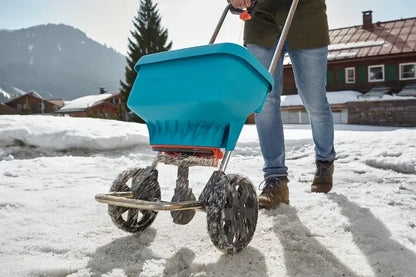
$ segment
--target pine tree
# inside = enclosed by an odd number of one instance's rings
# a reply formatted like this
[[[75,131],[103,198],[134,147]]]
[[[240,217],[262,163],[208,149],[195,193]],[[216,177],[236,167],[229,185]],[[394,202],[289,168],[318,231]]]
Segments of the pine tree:
[[[120,89],[124,105],[126,105],[127,100],[137,74],[134,69],[134,66],[141,57],[148,54],[170,50],[172,45],[172,42],[167,43],[168,38],[168,34],[167,30],[161,27],[161,18],[158,13],[157,4],[153,4],[151,0],[141,0],[138,15],[134,19],[133,23],[135,30],[130,32],[132,37],[128,39],[129,44],[128,49],[127,65],[125,68],[125,82],[120,81],[121,88]],[[144,122],[139,118],[135,115],[131,119],[135,121]]]

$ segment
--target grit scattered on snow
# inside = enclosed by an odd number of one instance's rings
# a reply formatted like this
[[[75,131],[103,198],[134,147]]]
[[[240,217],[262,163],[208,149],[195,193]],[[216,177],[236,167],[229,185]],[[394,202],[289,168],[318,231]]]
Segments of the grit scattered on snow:
[[[107,205],[95,202],[94,195],[108,191],[113,179],[126,168],[149,166],[156,154],[147,145],[148,138],[145,125],[107,120],[40,116],[0,116],[0,276],[305,276],[389,276],[416,277],[416,128],[396,128],[344,125],[337,125],[335,137],[338,157],[334,179],[335,185],[333,191],[326,195],[309,193],[309,187],[314,171],[313,145],[309,128],[303,125],[286,125],[285,130],[288,164],[290,171],[290,205],[283,205],[273,211],[260,211],[254,238],[246,249],[233,256],[222,254],[211,242],[206,229],[206,215],[200,211],[188,225],[174,225],[168,212],[160,212],[152,225],[140,234],[128,234],[116,228],[107,213]],[[244,127],[227,169],[227,173],[235,173],[248,177],[256,187],[262,180],[262,163],[255,126],[249,125]],[[158,168],[163,201],[171,199],[176,178],[176,167],[162,164]],[[190,173],[190,184],[197,197],[215,168],[193,167]]]

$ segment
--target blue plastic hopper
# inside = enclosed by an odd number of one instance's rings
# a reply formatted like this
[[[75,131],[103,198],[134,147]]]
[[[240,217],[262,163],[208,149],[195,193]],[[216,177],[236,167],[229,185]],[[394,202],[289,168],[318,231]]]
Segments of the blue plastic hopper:
[[[253,55],[245,48],[239,45],[231,43],[220,43],[156,53],[144,56],[136,63],[135,68],[137,75],[127,103],[128,107],[145,121],[149,130],[150,145],[188,146],[222,148],[233,150],[247,117],[254,112],[260,112],[268,93],[272,90],[274,80],[271,75]]]

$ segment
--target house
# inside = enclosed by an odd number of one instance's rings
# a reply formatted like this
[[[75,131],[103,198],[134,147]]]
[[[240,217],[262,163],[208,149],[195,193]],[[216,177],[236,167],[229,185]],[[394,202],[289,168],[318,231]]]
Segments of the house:
[[[379,22],[373,23],[372,16],[372,11],[363,11],[363,25],[329,30],[331,43],[328,47],[327,96],[333,112],[335,123],[365,124],[372,125],[395,126],[416,126],[416,96],[416,80],[416,17],[385,22]],[[283,96],[281,105],[282,119],[284,123],[294,123],[307,124],[309,120],[304,107],[300,102],[296,104],[284,101],[285,96]],[[284,66],[283,95],[292,95],[297,93],[290,61],[286,56]],[[348,101],[331,101],[340,95],[334,92],[353,92],[361,94],[355,96],[359,101],[347,97]]]
[[[113,94],[100,90],[101,93],[96,95],[90,95],[81,97],[68,102],[63,107],[56,111],[57,114],[62,115],[67,115],[73,117],[97,117],[101,118],[122,119],[124,115],[122,103],[121,98],[121,94],[117,93]]]
[[[416,84],[416,17],[390,21],[373,23],[372,16],[372,11],[363,11],[363,25],[329,30],[330,44],[328,50],[327,91],[353,90],[365,93],[374,87],[389,87],[388,93],[398,93],[407,85]],[[287,58],[284,68],[284,94],[296,94],[297,92],[290,63]]]
[[[411,96],[406,97],[402,96],[385,94],[381,96],[365,97],[361,92],[351,91],[339,91],[327,93],[327,97],[333,113],[334,123],[339,124],[357,124],[407,127],[416,126],[416,98]],[[308,116],[299,96],[300,95],[286,95],[281,97],[281,108],[282,122],[290,124],[308,124],[309,120]]]
[[[387,87],[392,89],[388,93],[398,93],[408,84],[416,83],[416,17],[385,22],[378,22],[374,24],[372,20],[372,11],[363,11],[363,25],[361,26],[330,30],[331,44],[329,47],[329,58],[327,80],[327,87],[328,91],[353,89],[364,93],[369,91],[372,87],[379,86]]]
[[[14,108],[3,103],[0,103],[0,115],[11,114],[22,114],[24,113],[20,110]]]
[[[48,102],[50,102],[56,105],[58,109],[59,109],[64,106],[64,100],[62,99],[48,99]]]
[[[40,95],[33,91],[30,92],[19,97],[15,98],[8,102],[4,103],[6,105],[16,110],[20,111],[21,114],[52,114],[58,109],[58,105],[42,98]],[[8,110],[14,113],[16,111]]]

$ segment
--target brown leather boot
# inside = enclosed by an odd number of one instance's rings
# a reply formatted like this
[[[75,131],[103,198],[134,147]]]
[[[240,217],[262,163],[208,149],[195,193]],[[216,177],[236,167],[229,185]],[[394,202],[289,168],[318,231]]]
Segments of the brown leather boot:
[[[273,209],[277,207],[280,203],[284,203],[289,204],[289,189],[287,185],[289,181],[286,176],[280,176],[278,177],[273,177],[265,179],[265,184],[261,193],[258,198],[259,208],[262,209]]]
[[[334,166],[333,161],[316,161],[316,167],[317,167],[312,185],[311,186],[311,192],[322,193],[327,193],[332,189],[333,183],[333,178]]]

